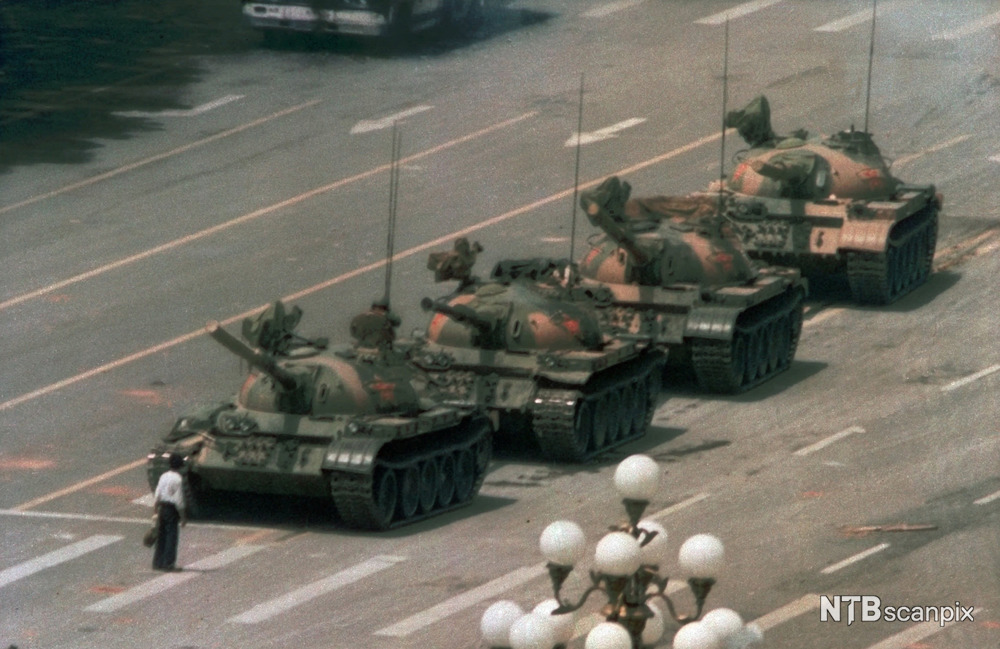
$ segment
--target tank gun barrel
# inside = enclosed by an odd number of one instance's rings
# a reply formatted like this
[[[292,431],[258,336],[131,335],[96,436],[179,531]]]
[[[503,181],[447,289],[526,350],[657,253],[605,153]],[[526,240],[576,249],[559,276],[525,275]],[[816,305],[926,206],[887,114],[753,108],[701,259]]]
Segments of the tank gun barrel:
[[[433,311],[447,316],[457,321],[470,325],[484,335],[490,333],[494,327],[493,321],[480,315],[470,308],[462,305],[454,306],[440,302],[435,301],[426,297],[421,300],[421,308],[426,311]]]
[[[601,204],[591,196],[587,191],[581,195],[581,203],[588,218],[593,225],[601,229],[612,239],[629,253],[637,265],[644,265],[652,260],[652,256],[640,246],[636,237],[630,230],[625,222],[620,221],[613,216],[605,205]]]
[[[262,352],[256,351],[225,330],[218,321],[210,321],[205,328],[206,332],[214,339],[233,353],[270,376],[286,390],[291,391],[298,387],[299,382],[295,375],[280,367],[273,356]]]

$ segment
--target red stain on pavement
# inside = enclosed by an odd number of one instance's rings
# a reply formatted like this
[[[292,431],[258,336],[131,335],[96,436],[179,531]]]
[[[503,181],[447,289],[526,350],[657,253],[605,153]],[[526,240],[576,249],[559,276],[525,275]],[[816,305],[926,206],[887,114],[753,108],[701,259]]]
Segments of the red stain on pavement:
[[[158,391],[153,390],[135,389],[123,390],[119,393],[125,396],[150,405],[161,405],[165,402],[162,396]]]
[[[140,497],[146,493],[144,490],[139,490],[129,487],[121,485],[111,485],[107,486],[101,487],[92,490],[93,492],[111,496],[130,498],[129,499]]]
[[[44,297],[48,302],[55,303],[65,303],[70,301],[70,296],[67,294],[51,294]]]
[[[100,585],[89,587],[88,592],[103,594],[115,594],[123,592],[127,589],[122,586]]]
[[[22,457],[13,457],[0,459],[0,470],[37,470],[53,468],[55,465],[55,461],[47,459]]]
[[[988,629],[1000,630],[1000,622],[994,621],[985,621],[981,623],[981,626]]]

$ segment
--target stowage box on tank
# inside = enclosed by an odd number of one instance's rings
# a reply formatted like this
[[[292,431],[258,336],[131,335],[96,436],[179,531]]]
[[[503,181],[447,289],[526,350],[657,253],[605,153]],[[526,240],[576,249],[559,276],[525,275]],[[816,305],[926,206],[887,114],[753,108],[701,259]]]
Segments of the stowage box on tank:
[[[380,530],[428,517],[468,503],[479,490],[490,458],[492,423],[479,408],[444,405],[429,386],[424,373],[410,365],[392,343],[392,316],[376,302],[371,312],[356,317],[353,329],[359,344],[327,349],[325,341],[308,341],[291,332],[302,313],[297,307],[288,315],[279,301],[258,318],[245,320],[243,332],[252,347],[225,331],[217,322],[207,325],[209,335],[253,367],[236,398],[184,415],[149,455],[147,476],[152,489],[166,468],[171,452],[185,457],[185,486],[192,515],[197,515],[199,502],[207,493],[229,491],[331,498],[345,524],[355,528]]]
[[[670,364],[691,366],[701,388],[714,392],[733,393],[743,391],[787,369],[793,360],[802,325],[803,301],[808,286],[797,270],[762,266],[748,257],[719,213],[719,194],[695,194],[677,197],[663,196],[630,200],[631,185],[611,176],[595,189],[582,192],[580,202],[590,221],[604,232],[591,238],[591,248],[579,264],[583,285],[608,288],[613,297],[609,305],[601,309],[603,325],[613,330],[652,337],[656,344],[669,349]]]
[[[782,138],[771,130],[769,104],[761,95],[743,109],[727,114],[726,126],[736,127],[750,148],[737,154],[738,163],[724,188],[732,193],[726,209],[750,256],[773,263],[797,267],[809,276],[846,275],[854,300],[866,304],[888,304],[925,282],[932,268],[942,197],[932,185],[907,185],[891,175],[889,168],[869,133],[852,129],[826,137],[811,137],[803,130]]]
[[[421,306],[433,313],[422,345],[414,348],[413,361],[433,376],[439,388],[449,392],[449,403],[486,407],[498,419],[498,434],[515,431],[532,434],[546,459],[576,462],[644,435],[652,418],[660,388],[665,355],[652,346],[648,338],[606,335],[599,325],[594,292],[566,282],[569,264],[544,259],[500,261],[488,281],[475,278],[468,273],[474,256],[465,240],[457,241],[455,253],[433,253],[428,266],[436,271],[437,280],[458,279],[460,287],[452,294],[436,300],[425,298]]]

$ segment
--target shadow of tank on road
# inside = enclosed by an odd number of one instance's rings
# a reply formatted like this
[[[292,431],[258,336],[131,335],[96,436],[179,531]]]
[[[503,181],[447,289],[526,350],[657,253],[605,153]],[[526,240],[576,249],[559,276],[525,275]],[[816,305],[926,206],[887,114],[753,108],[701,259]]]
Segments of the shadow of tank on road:
[[[242,20],[238,5],[228,0],[173,0],[165,4],[138,0],[8,0],[0,4],[0,148],[0,174],[18,165],[46,163],[69,164],[88,161],[103,139],[125,139],[138,132],[160,128],[155,122],[116,114],[128,111],[153,111],[191,108],[177,101],[186,86],[200,79],[197,56],[231,54],[255,47],[255,34]]]

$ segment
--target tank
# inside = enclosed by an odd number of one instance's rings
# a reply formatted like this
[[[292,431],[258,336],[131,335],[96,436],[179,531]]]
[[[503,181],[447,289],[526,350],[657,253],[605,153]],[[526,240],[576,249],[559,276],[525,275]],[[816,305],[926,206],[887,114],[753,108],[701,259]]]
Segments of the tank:
[[[750,147],[736,154],[736,167],[724,185],[732,194],[726,209],[750,256],[772,263],[797,267],[808,276],[846,276],[854,301],[863,304],[884,305],[894,301],[925,282],[931,271],[943,198],[932,185],[907,184],[894,177],[870,133],[851,129],[828,136],[811,136],[801,129],[788,136],[777,136],[771,129],[769,104],[765,96],[758,96],[746,108],[728,113],[725,125],[736,128]]]
[[[351,327],[356,342],[328,348],[325,340],[308,340],[293,333],[302,311],[295,307],[289,313],[279,301],[258,317],[243,320],[243,342],[214,322],[205,330],[215,340],[250,365],[251,371],[234,399],[206,406],[182,416],[148,456],[148,481],[154,490],[172,452],[184,457],[189,511],[196,516],[206,496],[220,491],[330,498],[343,522],[354,529],[383,530],[432,516],[469,503],[481,487],[491,454],[493,425],[481,408],[445,404],[427,375],[406,360],[406,345],[394,342],[394,328],[399,322],[384,303],[376,301],[371,310],[354,318]]]
[[[711,193],[631,199],[631,185],[611,176],[594,189],[581,192],[580,203],[592,224],[602,230],[589,238],[590,248],[578,265],[583,286],[608,288],[613,298],[601,311],[603,325],[614,331],[650,336],[656,345],[669,350],[670,365],[691,368],[701,388],[714,393],[739,393],[763,382],[788,368],[794,357],[802,325],[803,303],[808,287],[798,270],[765,266],[750,259],[723,218],[719,215],[720,195]]]
[[[533,437],[544,459],[575,463],[645,435],[651,421],[660,389],[665,354],[643,336],[608,336],[602,329],[597,316],[600,294],[572,284],[569,262],[543,259],[509,260],[498,263],[488,279],[482,280],[469,272],[479,245],[471,247],[461,238],[452,253],[432,253],[429,263],[439,282],[454,278],[460,283],[452,294],[437,299],[425,298],[420,305],[432,314],[421,343],[412,356],[417,365],[434,376],[439,388],[450,393],[448,402],[470,408],[481,404],[497,419],[498,434]]]

